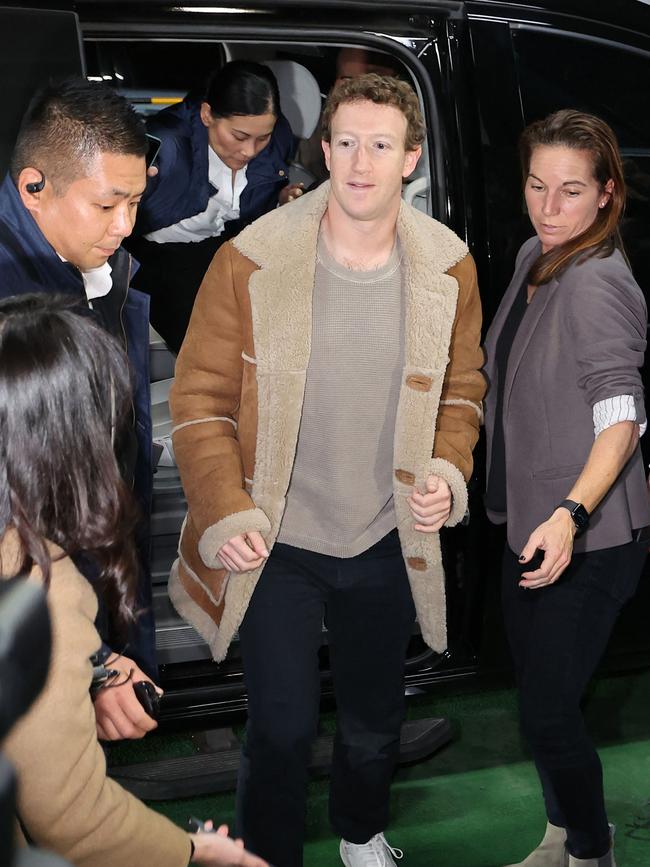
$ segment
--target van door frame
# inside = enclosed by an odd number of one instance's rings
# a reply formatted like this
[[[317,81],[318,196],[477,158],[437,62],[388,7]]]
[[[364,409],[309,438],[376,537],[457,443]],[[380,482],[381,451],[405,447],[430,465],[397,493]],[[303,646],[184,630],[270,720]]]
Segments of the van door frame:
[[[448,11],[434,7],[432,11],[441,13],[434,22],[428,15],[421,18],[409,15],[407,19],[412,27],[419,27],[420,33],[408,40],[370,31],[354,32],[346,29],[299,26],[292,29],[283,26],[255,25],[255,18],[246,26],[205,22],[176,24],[156,23],[148,25],[137,22],[127,22],[120,25],[119,32],[114,24],[101,22],[81,23],[84,39],[89,40],[125,42],[167,37],[166,41],[247,42],[254,38],[257,43],[340,45],[352,45],[390,53],[404,63],[414,77],[423,105],[428,134],[432,213],[435,218],[447,224],[451,219],[450,194],[447,181],[449,150],[447,146],[447,133],[439,100],[436,96],[431,78],[440,81],[440,69],[433,66],[439,62],[441,46],[437,39],[436,25],[443,22]],[[454,9],[464,4],[452,3]],[[411,49],[405,45],[406,40],[411,43]]]

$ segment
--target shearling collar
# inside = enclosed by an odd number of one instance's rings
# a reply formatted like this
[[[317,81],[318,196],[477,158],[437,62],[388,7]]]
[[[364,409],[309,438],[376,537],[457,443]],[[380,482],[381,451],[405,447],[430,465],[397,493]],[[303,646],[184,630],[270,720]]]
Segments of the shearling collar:
[[[263,269],[280,267],[284,272],[299,264],[304,265],[304,257],[307,250],[315,255],[320,224],[327,207],[330,191],[330,182],[325,182],[321,186],[288,205],[283,206],[263,216],[237,236],[233,242],[238,251]],[[398,234],[407,260],[411,263],[426,262],[428,270],[444,273],[464,258],[468,252],[467,246],[447,227],[402,201],[398,217]]]

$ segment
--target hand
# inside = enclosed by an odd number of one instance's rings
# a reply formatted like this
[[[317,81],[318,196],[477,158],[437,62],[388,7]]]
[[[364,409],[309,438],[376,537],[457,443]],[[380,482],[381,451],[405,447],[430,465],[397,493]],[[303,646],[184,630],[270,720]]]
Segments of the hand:
[[[97,734],[100,740],[138,739],[157,727],[157,722],[147,714],[134,693],[133,684],[141,680],[152,681],[132,660],[124,656],[110,657],[105,667],[118,670],[119,674],[115,679],[116,686],[108,685],[98,690],[94,700]],[[163,694],[163,690],[154,684],[159,695]]]
[[[432,474],[426,479],[426,491],[423,495],[415,488],[411,496],[407,498],[411,513],[415,521],[414,529],[426,533],[436,532],[442,527],[449,517],[452,505],[452,495],[448,484],[443,478]]]
[[[292,184],[284,187],[281,191],[278,198],[279,204],[283,205],[294,200],[299,197],[304,193],[304,184],[301,182],[296,184]]]
[[[218,556],[225,567],[232,572],[242,572],[251,571],[258,568],[269,555],[264,539],[258,531],[252,531],[232,538],[218,550]]]
[[[566,569],[571,560],[574,539],[576,528],[568,509],[558,507],[549,519],[537,527],[531,534],[525,546],[519,559],[520,563],[524,564],[530,561],[537,549],[544,551],[544,556],[541,566],[534,571],[522,573],[522,579],[519,583],[520,588],[537,589],[554,584]]]
[[[199,833],[190,835],[195,847],[195,851],[191,862],[207,865],[211,867],[235,867],[239,865],[243,867],[269,867],[268,863],[248,852],[244,849],[242,839],[234,840],[228,837],[228,825],[221,825],[215,833]],[[206,831],[211,829],[212,822],[205,822]]]

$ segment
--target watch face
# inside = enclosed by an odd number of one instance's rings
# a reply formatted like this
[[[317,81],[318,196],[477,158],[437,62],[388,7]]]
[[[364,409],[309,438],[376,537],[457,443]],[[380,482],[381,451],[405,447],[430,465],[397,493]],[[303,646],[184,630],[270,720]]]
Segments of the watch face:
[[[589,516],[585,508],[579,503],[571,512],[572,517],[577,528],[580,530],[586,529],[589,523]]]
[[[583,531],[589,526],[589,514],[583,505],[567,499],[560,504],[560,507],[566,508],[569,512],[574,523],[578,531]]]

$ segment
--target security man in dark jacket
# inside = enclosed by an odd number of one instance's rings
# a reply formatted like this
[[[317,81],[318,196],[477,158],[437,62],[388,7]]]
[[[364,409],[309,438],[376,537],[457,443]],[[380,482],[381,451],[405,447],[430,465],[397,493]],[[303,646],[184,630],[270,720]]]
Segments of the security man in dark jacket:
[[[128,656],[110,655],[110,667],[122,671],[125,679],[149,679],[144,671],[156,676],[155,640],[148,559],[148,516],[150,509],[152,481],[148,354],[148,297],[130,289],[132,259],[120,243],[132,230],[139,201],[145,189],[147,143],[144,126],[128,103],[109,88],[74,79],[40,90],[33,99],[18,134],[9,172],[0,187],[0,297],[36,292],[63,293],[78,298],[80,305],[123,344],[129,355],[134,372],[134,425],[123,441],[115,445],[125,478],[134,488],[146,519],[140,530],[142,567],[139,606],[145,610],[129,640]],[[109,739],[140,736],[156,725],[139,706],[130,682],[122,687],[103,691],[95,704],[100,735]],[[124,647],[124,640],[112,634],[111,624],[99,622],[100,633],[118,651]],[[81,555],[78,565],[90,580],[96,577],[91,558]]]

